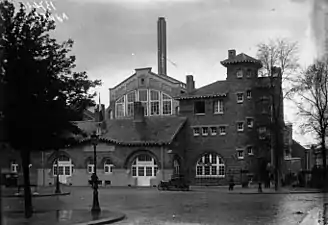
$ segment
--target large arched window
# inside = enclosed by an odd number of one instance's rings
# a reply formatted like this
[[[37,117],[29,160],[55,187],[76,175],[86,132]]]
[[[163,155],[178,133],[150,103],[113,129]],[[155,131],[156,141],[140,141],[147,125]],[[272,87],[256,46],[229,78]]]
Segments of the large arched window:
[[[138,93],[138,99],[142,104],[142,105],[144,108],[145,115],[148,116],[148,90],[146,89],[142,89],[144,90],[139,90]]]
[[[124,96],[121,97],[121,98],[117,100],[115,106],[116,114],[116,118],[124,117],[125,113],[125,105]]]
[[[196,177],[224,177],[225,175],[225,166],[222,158],[220,157],[216,154],[211,154],[210,153],[203,155],[198,161],[196,167]]]
[[[114,166],[111,160],[110,159],[106,159],[106,161],[104,163],[104,173],[107,174],[111,174],[112,172],[112,170]]]

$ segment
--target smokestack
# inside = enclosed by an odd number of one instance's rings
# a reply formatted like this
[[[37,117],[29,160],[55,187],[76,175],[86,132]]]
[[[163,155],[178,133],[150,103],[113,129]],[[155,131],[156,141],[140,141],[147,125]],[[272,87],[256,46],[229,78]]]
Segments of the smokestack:
[[[158,36],[158,74],[166,76],[167,74],[167,64],[166,45],[166,22],[164,17],[159,17],[157,24]]]

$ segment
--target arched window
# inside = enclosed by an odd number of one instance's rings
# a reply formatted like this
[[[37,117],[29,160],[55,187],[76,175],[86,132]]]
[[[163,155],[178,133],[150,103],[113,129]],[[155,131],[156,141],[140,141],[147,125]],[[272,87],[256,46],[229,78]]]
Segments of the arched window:
[[[174,174],[180,174],[180,166],[178,160],[175,159],[173,163],[174,170]]]
[[[125,104],[124,97],[125,96],[122,97],[116,101],[115,106],[116,114],[116,118],[124,117],[125,113],[124,114],[125,110],[125,107],[124,102]]]
[[[162,93],[162,102],[163,110],[162,108],[163,114],[164,115],[171,115],[172,113],[172,98],[166,94]]]
[[[127,94],[127,116],[133,116],[134,112],[134,103],[136,100],[136,91],[133,91]]]
[[[67,156],[62,154],[58,156],[58,166],[57,163],[57,159],[54,160],[53,167],[53,175],[56,176],[57,176],[57,168],[58,170],[58,175],[64,175],[71,176],[71,175],[73,172],[73,165],[71,159]]]
[[[110,159],[106,159],[106,161],[104,163],[104,173],[108,174],[112,173],[112,170],[114,166],[111,160]]]
[[[196,177],[224,177],[225,175],[225,166],[222,158],[220,157],[216,154],[204,154],[198,161],[196,167]]]
[[[93,159],[89,158],[87,164],[87,172],[91,174],[94,173],[94,163]]]
[[[160,96],[159,91],[151,90],[150,93],[150,115],[159,115],[160,113]]]

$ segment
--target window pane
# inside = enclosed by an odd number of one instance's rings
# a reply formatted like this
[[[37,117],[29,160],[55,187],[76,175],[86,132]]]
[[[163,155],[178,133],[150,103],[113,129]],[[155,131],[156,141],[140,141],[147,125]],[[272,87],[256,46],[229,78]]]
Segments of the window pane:
[[[159,102],[152,102],[150,103],[151,105],[151,115],[159,115]]]
[[[154,167],[154,176],[156,176],[158,171],[158,167],[156,167],[158,166]]]
[[[139,101],[148,101],[147,92],[147,90],[139,90]]]
[[[163,100],[171,100],[171,97],[165,94],[162,95]]]
[[[212,166],[211,169],[211,175],[217,175],[217,167],[216,166]]]
[[[57,173],[57,167],[55,165],[53,168],[53,173],[56,177]]]
[[[65,175],[70,175],[70,168],[71,167],[67,166],[65,168]]]
[[[159,92],[157,91],[151,90],[150,93],[150,100],[152,101],[157,100],[155,101],[159,101]]]
[[[164,115],[168,115],[172,114],[172,102],[171,100],[169,101],[163,101],[163,113]]]
[[[218,101],[219,109],[218,109],[220,113],[223,113],[224,109],[223,100],[220,100]]]
[[[206,166],[204,167],[205,171],[205,175],[210,175],[210,166]]]
[[[59,175],[64,175],[64,167],[62,166],[60,166],[58,167],[59,171]]]
[[[127,108],[127,116],[133,116],[134,114],[134,103],[128,103]]]
[[[203,175],[203,167],[201,166],[197,166],[196,169],[196,175]]]
[[[219,175],[223,176],[224,174],[225,176],[225,167],[223,166],[219,166]]]
[[[135,91],[131,92],[127,95],[127,101],[130,103],[132,103],[136,101],[136,95]]]
[[[210,163],[214,164],[217,164],[217,156],[216,155],[212,155],[212,162]]]
[[[104,172],[107,173],[109,172],[109,167],[107,166],[104,167]]]
[[[206,155],[205,156],[205,164],[209,163],[210,161],[210,155],[208,154]]]
[[[138,176],[144,176],[144,167],[138,167]]]
[[[152,171],[153,173],[152,168],[152,167],[146,167],[146,176],[152,176]]]
[[[195,102],[194,103],[194,111],[196,114],[199,113],[205,113],[205,101],[197,101]]]
[[[132,167],[132,176],[136,176],[137,175],[136,171],[136,167]]]

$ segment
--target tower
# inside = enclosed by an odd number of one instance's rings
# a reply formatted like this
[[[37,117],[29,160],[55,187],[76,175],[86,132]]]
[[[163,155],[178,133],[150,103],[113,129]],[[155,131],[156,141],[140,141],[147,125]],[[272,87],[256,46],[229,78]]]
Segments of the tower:
[[[159,17],[157,24],[158,45],[158,74],[166,76],[167,74],[167,64],[166,45],[166,22],[164,17]]]

